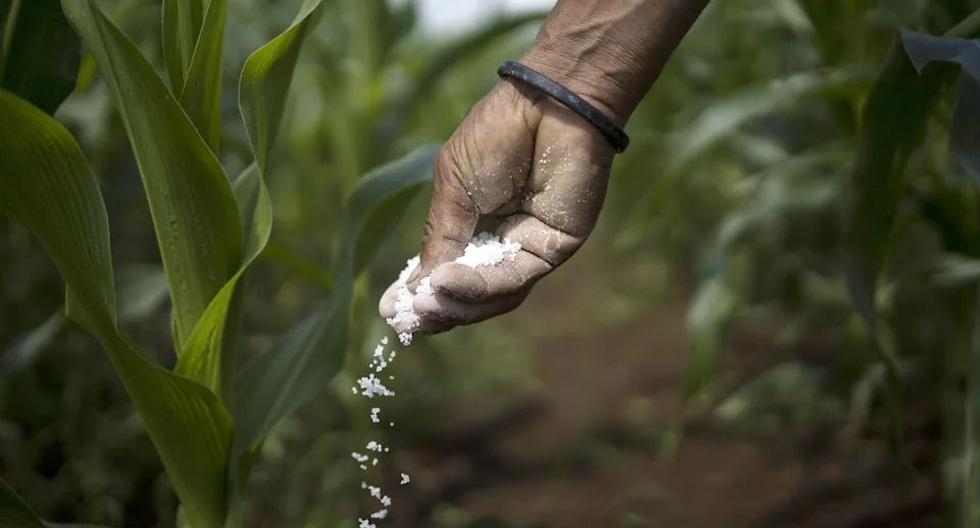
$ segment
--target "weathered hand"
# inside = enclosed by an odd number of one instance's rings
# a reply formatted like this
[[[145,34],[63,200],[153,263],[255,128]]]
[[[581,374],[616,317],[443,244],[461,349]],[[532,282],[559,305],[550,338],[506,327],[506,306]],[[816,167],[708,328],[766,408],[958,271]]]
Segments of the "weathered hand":
[[[531,88],[510,80],[503,80],[474,107],[440,152],[435,162],[434,189],[421,248],[421,265],[409,279],[409,289],[415,293],[420,278],[429,276],[435,293],[415,295],[414,310],[422,319],[416,331],[431,333],[481,321],[514,309],[525,299],[534,283],[568,259],[584,242],[594,226],[603,201],[614,151],[606,139],[588,121]],[[521,244],[521,252],[495,266],[473,268],[452,262],[461,255],[474,234],[488,231]],[[386,319],[395,315],[395,287],[390,287],[380,301],[380,312]],[[395,328],[401,333],[411,329]]]

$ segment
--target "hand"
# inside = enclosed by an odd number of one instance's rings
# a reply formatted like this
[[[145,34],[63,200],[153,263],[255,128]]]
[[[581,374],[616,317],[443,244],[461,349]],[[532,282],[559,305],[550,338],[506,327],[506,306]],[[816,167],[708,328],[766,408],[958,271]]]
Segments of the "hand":
[[[409,291],[415,292],[421,278],[429,276],[435,293],[415,295],[414,310],[422,319],[417,332],[433,333],[476,322],[513,310],[525,299],[534,283],[567,260],[584,243],[594,226],[604,198],[614,151],[606,139],[588,122],[550,98],[512,80],[503,80],[472,109],[436,157],[434,177],[434,190],[421,247],[421,264],[408,280]],[[522,250],[497,266],[472,268],[455,262],[475,233],[487,231],[519,243]],[[378,309],[385,319],[395,315],[395,285],[383,295]],[[399,333],[412,329],[396,328]]]

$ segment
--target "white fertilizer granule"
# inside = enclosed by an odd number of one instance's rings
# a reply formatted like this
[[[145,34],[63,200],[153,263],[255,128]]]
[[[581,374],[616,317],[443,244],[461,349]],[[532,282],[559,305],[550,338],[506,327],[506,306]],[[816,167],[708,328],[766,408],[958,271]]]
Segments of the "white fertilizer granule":
[[[392,365],[397,355],[396,350],[384,351],[390,340],[385,335],[374,349],[369,364],[369,374],[356,380],[357,385],[351,388],[353,393],[369,399],[377,397],[392,397],[396,394],[381,382],[379,375]],[[380,486],[371,485],[366,481],[361,481],[361,488],[367,491],[370,496],[378,501],[380,507],[366,518],[358,518],[358,528],[379,528],[375,521],[381,521],[388,518],[393,499],[388,495],[384,495]],[[375,471],[371,468],[380,465],[385,455],[392,449],[377,440],[369,440],[363,447],[369,454],[355,451],[350,454],[358,468],[364,472]],[[369,417],[372,423],[377,424],[381,423],[381,407],[371,407]],[[400,473],[402,486],[410,481],[407,473]],[[394,422],[388,422],[389,427],[394,427]],[[389,380],[394,380],[394,376],[388,375]]]
[[[421,279],[414,295],[407,287],[407,280],[419,265],[421,259],[417,256],[407,261],[406,266],[400,273],[394,284],[397,288],[395,306],[396,314],[385,321],[391,326],[410,329],[410,331],[399,333],[398,337],[401,343],[407,346],[411,344],[414,331],[421,325],[421,318],[414,312],[413,303],[415,295],[431,295],[435,293],[428,276]],[[502,239],[488,232],[482,232],[470,240],[462,255],[454,262],[471,267],[494,266],[512,257],[521,250],[521,245],[506,238]]]
[[[414,332],[421,325],[421,317],[414,312],[413,304],[415,295],[431,295],[435,293],[428,276],[422,278],[414,294],[407,287],[408,279],[420,264],[420,258],[416,256],[408,261],[395,282],[396,292],[395,308],[396,314],[385,321],[392,327],[405,328],[409,330],[398,334],[399,341],[406,346],[411,344]],[[461,256],[455,262],[471,267],[494,266],[514,256],[522,248],[518,243],[484,232],[472,238]],[[385,349],[388,344],[388,337],[383,337],[373,351],[369,374],[358,379],[352,393],[370,399],[377,397],[392,397],[396,394],[381,381],[382,372],[392,365],[397,355],[392,349],[386,357]],[[378,528],[372,520],[387,519],[392,502],[391,497],[383,494],[381,488],[362,481],[361,487],[380,503],[381,508],[364,518],[358,518],[358,528]],[[368,471],[370,467],[377,466],[385,454],[390,452],[390,448],[375,440],[371,440],[364,446],[367,451],[378,456],[373,456],[353,451],[352,457],[362,471]],[[371,407],[369,418],[373,424],[381,423],[381,407]],[[409,484],[412,478],[406,473],[400,473],[400,485]],[[389,427],[394,427],[394,422],[388,421]],[[388,380],[394,380],[394,376],[388,375]]]

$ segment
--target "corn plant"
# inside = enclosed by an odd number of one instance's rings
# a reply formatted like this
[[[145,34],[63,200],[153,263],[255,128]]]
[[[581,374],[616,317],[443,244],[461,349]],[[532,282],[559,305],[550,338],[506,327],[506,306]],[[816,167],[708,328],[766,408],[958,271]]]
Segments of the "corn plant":
[[[648,186],[619,242],[627,247],[654,231],[666,238],[696,222],[713,222],[711,244],[694,236],[692,252],[702,264],[688,318],[691,341],[687,394],[690,412],[716,411],[745,394],[752,384],[793,373],[784,362],[735,388],[721,367],[727,338],[736,323],[755,322],[779,333],[774,343],[788,352],[818,331],[834,337],[817,345],[826,354],[817,365],[788,355],[788,364],[826,375],[820,390],[851,405],[847,434],[867,433],[869,421],[883,427],[897,460],[907,455],[907,435],[919,433],[908,417],[925,400],[942,419],[942,459],[931,468],[945,495],[944,526],[980,526],[978,449],[978,336],[977,299],[978,259],[978,135],[980,5],[970,1],[937,0],[905,5],[867,1],[836,3],[804,0],[784,3],[791,15],[753,20],[761,34],[773,27],[800,35],[786,56],[809,67],[774,82],[754,83],[718,100],[710,98],[678,135],[675,152],[666,153],[663,174]],[[698,200],[701,208],[677,195],[684,192]],[[933,35],[898,30],[904,25]],[[787,392],[805,392],[794,384]]]
[[[31,0],[0,3],[0,20],[5,28],[0,96],[0,211],[32,232],[57,267],[66,284],[66,316],[99,340],[134,404],[181,503],[182,521],[195,528],[236,525],[235,501],[264,438],[276,424],[321,390],[342,364],[354,280],[411,197],[427,179],[434,148],[423,148],[362,178],[349,197],[333,270],[334,284],[322,307],[242,365],[236,361],[246,271],[269,240],[274,215],[266,184],[272,150],[300,49],[321,14],[321,0],[305,0],[290,27],[252,54],[243,66],[238,89],[240,111],[255,162],[230,179],[218,160],[221,137],[220,116],[222,45],[228,0],[163,0],[163,43],[166,84],[130,39],[90,0]],[[51,114],[70,90],[74,75],[71,46],[57,46],[52,34],[71,42],[65,19],[87,48],[108,86],[135,156],[146,194],[170,296],[173,345],[178,359],[172,371],[158,364],[119,324],[106,209],[97,183],[76,140]],[[42,525],[6,484],[0,488],[0,524]],[[38,91],[32,88],[48,79],[62,80],[57,90]],[[42,27],[28,31],[19,28],[34,22]]]

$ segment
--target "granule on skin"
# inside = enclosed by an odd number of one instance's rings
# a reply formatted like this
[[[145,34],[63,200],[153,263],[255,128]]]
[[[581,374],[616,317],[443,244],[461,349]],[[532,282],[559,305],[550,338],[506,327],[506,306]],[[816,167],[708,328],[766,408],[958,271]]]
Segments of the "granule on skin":
[[[406,266],[400,273],[393,286],[396,288],[395,299],[395,316],[386,319],[387,324],[395,328],[408,330],[398,333],[398,339],[403,345],[409,346],[412,342],[414,332],[421,326],[421,318],[414,310],[414,295],[431,295],[435,293],[428,276],[422,278],[414,294],[408,289],[407,280],[420,264],[420,258],[416,256],[406,262]],[[464,254],[453,261],[473,268],[498,265],[506,259],[511,258],[521,250],[521,245],[506,238],[503,239],[489,232],[482,232],[472,238],[464,250]]]
[[[426,277],[421,280],[419,285],[416,289],[416,295],[434,295],[435,291],[431,285],[431,281],[430,277]]]
[[[501,241],[500,237],[487,232],[482,232],[472,239],[464,251],[464,255],[456,259],[455,262],[474,268],[484,266],[495,266],[520,251],[521,245],[506,238]]]

